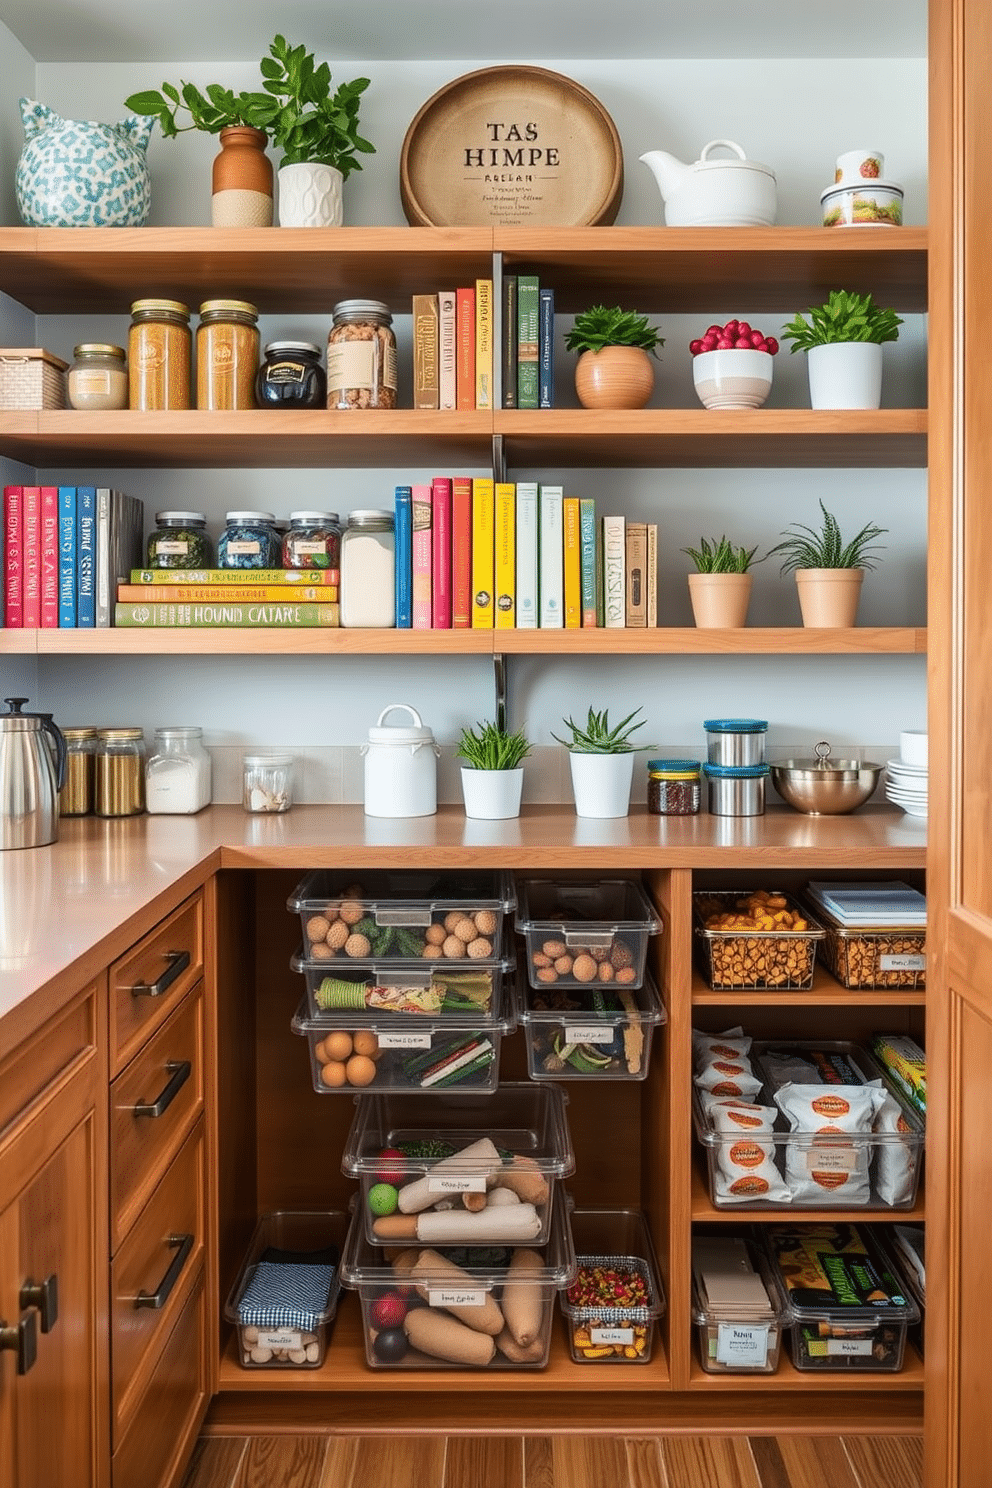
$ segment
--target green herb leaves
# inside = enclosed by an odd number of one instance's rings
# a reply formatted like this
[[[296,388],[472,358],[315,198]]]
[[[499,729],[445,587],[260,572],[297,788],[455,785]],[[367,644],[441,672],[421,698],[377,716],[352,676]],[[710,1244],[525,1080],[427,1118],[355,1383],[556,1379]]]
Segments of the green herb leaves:
[[[830,291],[827,303],[810,309],[808,321],[799,313],[782,331],[782,339],[793,341],[790,351],[807,350],[822,345],[841,342],[881,343],[898,339],[898,327],[904,323],[891,309],[883,309],[875,304],[871,294],[862,295],[840,290]]]
[[[608,308],[600,304],[576,316],[572,327],[565,336],[566,349],[572,351],[598,351],[613,345],[638,347],[651,352],[665,343],[656,327],[649,326],[646,316],[616,307]]]

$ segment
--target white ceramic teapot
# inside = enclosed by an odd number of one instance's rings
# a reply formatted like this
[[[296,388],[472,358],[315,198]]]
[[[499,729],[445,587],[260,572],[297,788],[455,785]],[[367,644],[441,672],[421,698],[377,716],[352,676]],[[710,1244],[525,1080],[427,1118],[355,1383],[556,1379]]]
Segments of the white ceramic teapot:
[[[654,150],[639,157],[653,172],[664,202],[666,225],[675,227],[706,226],[754,227],[774,225],[776,215],[776,177],[768,166],[747,159],[744,150],[733,141],[715,140],[704,146],[699,160],[688,166],[666,151]],[[721,148],[729,150],[735,158],[710,159],[710,152]]]

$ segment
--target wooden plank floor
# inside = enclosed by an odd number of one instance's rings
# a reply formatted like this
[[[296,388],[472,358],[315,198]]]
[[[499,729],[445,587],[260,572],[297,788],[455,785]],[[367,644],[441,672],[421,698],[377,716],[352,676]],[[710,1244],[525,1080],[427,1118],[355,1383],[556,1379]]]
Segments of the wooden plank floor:
[[[601,1436],[507,1437],[411,1437],[283,1436],[201,1438],[182,1488],[368,1488],[480,1488],[633,1488],[894,1488],[922,1488],[922,1439],[918,1437],[678,1437],[634,1439]]]

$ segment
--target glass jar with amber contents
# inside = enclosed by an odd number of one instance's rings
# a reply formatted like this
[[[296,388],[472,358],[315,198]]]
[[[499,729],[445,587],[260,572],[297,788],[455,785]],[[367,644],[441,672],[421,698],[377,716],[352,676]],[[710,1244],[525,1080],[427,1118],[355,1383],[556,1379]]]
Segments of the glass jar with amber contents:
[[[328,336],[327,363],[327,407],[331,409],[395,408],[397,400],[397,352],[389,306],[379,301],[354,299],[339,302],[334,306],[332,328]]]
[[[255,382],[259,364],[258,311],[253,304],[236,300],[212,300],[202,303],[196,338],[197,387],[196,402],[197,409],[220,410],[251,409],[255,407]]]
[[[191,405],[191,364],[192,342],[188,307],[180,302],[161,299],[144,299],[132,303],[128,345],[129,381],[129,406],[133,411],[188,410]]]

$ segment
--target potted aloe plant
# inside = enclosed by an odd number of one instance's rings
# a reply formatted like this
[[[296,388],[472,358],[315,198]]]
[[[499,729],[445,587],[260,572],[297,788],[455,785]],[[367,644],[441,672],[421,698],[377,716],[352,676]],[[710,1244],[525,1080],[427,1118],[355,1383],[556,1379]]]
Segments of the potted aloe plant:
[[[633,721],[642,710],[640,706],[611,728],[608,710],[597,712],[590,707],[585,723],[577,723],[570,717],[562,719],[572,737],[564,739],[552,733],[552,737],[568,750],[576,814],[581,817],[609,818],[628,815],[634,753],[657,746],[632,742],[631,735],[644,726],[644,720]]]
[[[834,289],[825,303],[808,311],[808,319],[798,313],[782,332],[782,340],[791,341],[791,352],[806,351],[811,403],[813,409],[877,409],[881,402],[883,344],[898,339],[898,328],[903,322],[893,311],[876,305],[871,295]]]
[[[739,628],[746,624],[753,579],[750,569],[755,560],[756,546],[749,549],[733,544],[724,534],[717,541],[701,537],[698,548],[688,547],[681,550],[694,561],[696,571],[688,575],[688,584],[695,623],[698,628]]]
[[[566,350],[580,352],[575,373],[575,385],[579,401],[584,408],[631,409],[644,407],[651,395],[654,384],[654,368],[650,358],[664,342],[657,328],[648,324],[647,317],[621,308],[598,305],[577,315],[565,339]]]
[[[865,524],[853,538],[845,542],[836,519],[820,500],[822,520],[819,530],[794,522],[783,534],[783,540],[769,550],[768,556],[782,555],[781,573],[795,572],[803,623],[807,628],[848,627],[855,625],[858,603],[865,572],[877,566],[875,539],[887,531],[872,523]]]
[[[494,722],[485,721],[463,729],[455,756],[466,762],[460,767],[466,817],[480,819],[504,819],[519,816],[524,773],[523,761],[532,748],[523,729],[511,733]]]

